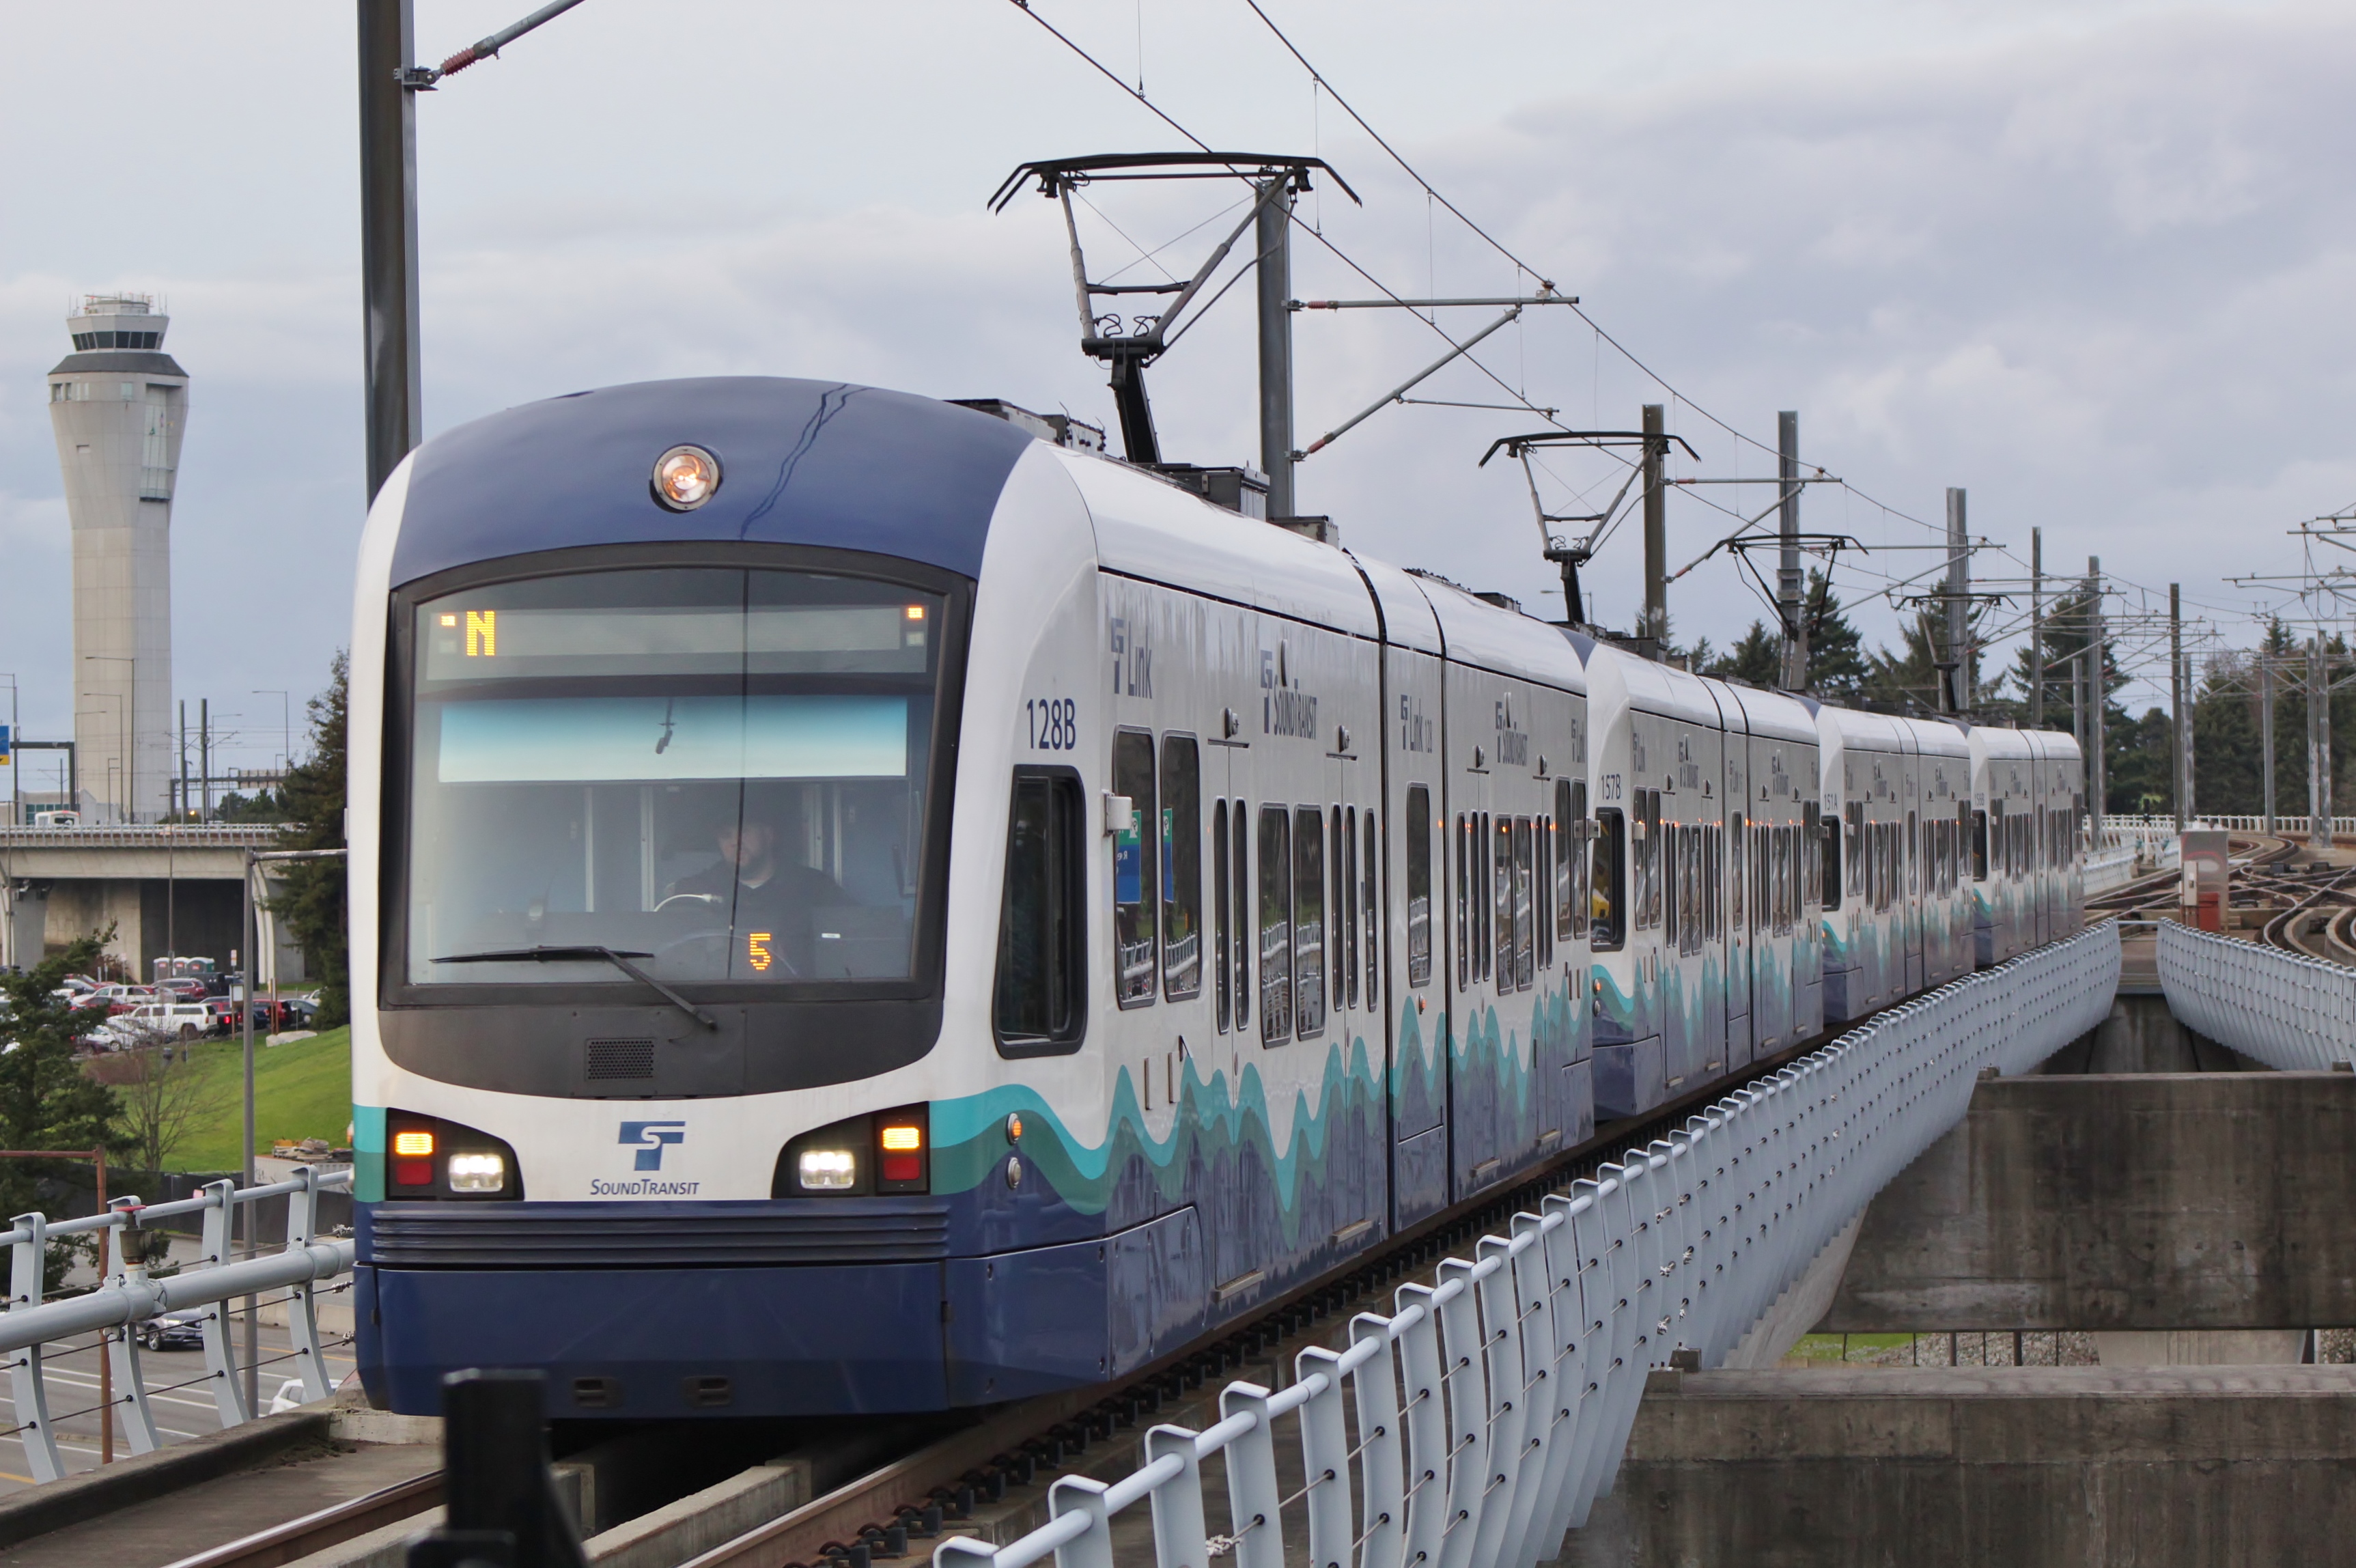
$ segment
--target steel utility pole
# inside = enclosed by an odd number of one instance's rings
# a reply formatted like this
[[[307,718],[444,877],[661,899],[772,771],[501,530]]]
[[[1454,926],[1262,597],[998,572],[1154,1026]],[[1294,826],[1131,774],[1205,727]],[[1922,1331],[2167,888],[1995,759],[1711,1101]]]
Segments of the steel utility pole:
[[[1665,645],[1667,638],[1665,467],[1665,449],[1664,404],[1642,405],[1643,454],[1640,481],[1643,487],[1644,547],[1644,622],[1637,634]],[[1665,646],[1656,650],[1656,657],[1665,655]]]
[[[2274,659],[2272,653],[2262,651],[2259,662],[2262,755],[2262,832],[2269,836],[2276,832],[2275,734]]]
[[[1803,601],[1804,582],[1800,562],[1798,412],[1783,410],[1778,416],[1778,477],[1782,486],[1779,520],[1780,543],[1777,596],[1784,639],[1783,687],[1789,692],[1805,692],[1808,682],[1808,649]]]
[[[414,93],[406,83],[413,51],[413,0],[358,0],[363,301],[365,333],[365,417],[368,495],[371,503],[385,480],[422,437]]]
[[[2186,827],[2189,763],[2185,719],[2185,671],[2181,639],[2180,585],[2171,583],[2169,589],[2169,639],[2171,679],[2171,752],[2172,776],[2170,794],[2176,832],[2181,833]]]
[[[1958,487],[1946,489],[1946,515],[1950,567],[1946,585],[1946,656],[1952,667],[1946,691],[1946,712],[1959,715],[1968,711],[1972,703],[1969,651],[1965,645],[1968,633],[1969,600],[1965,521],[1965,491]]]
[[[2308,753],[2309,839],[2311,851],[2320,855],[2331,849],[2331,741],[2329,673],[2326,666],[2324,640],[2319,629],[2311,639],[2308,668],[2307,715]]]
[[[2044,704],[2047,676],[2043,641],[2041,543],[2041,528],[2033,527],[2031,543],[2031,628],[2030,688],[2029,695],[2029,723],[2030,729],[2044,728]]]
[[[1298,516],[1293,455],[1292,407],[1293,391],[1291,316],[1290,306],[1290,238],[1294,199],[1289,169],[1270,173],[1257,210],[1258,360],[1262,466],[1269,478],[1268,512],[1272,519]]]
[[[2102,597],[2102,575],[2099,557],[2089,556],[2087,590],[2089,606],[2090,644],[2088,654],[2088,687],[2090,745],[2088,754],[2090,800],[2089,821],[2096,835],[2092,843],[2097,846],[2106,807],[2105,712],[2107,698],[2107,665]]]

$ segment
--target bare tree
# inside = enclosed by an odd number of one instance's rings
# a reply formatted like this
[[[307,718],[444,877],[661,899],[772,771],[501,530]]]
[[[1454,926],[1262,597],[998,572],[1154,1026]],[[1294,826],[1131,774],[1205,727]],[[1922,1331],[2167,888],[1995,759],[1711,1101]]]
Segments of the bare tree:
[[[226,1109],[226,1094],[197,1065],[188,1044],[165,1042],[142,1046],[98,1058],[90,1065],[92,1075],[114,1089],[121,1109],[119,1125],[132,1146],[132,1156],[144,1170],[159,1173],[193,1132]]]

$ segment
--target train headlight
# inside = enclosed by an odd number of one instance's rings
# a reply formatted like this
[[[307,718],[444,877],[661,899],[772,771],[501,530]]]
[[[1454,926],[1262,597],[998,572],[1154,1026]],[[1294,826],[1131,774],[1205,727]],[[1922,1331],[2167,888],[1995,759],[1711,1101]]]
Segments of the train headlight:
[[[692,445],[680,445],[666,450],[655,463],[651,487],[658,501],[669,510],[683,511],[694,510],[708,501],[719,487],[723,477],[718,458],[707,449]]]
[[[450,1155],[447,1161],[446,1173],[449,1188],[455,1192],[488,1193],[501,1191],[507,1186],[507,1165],[503,1155],[496,1152],[471,1152]]]
[[[798,1155],[798,1180],[801,1189],[813,1191],[843,1190],[855,1185],[858,1159],[851,1148],[807,1148]]]

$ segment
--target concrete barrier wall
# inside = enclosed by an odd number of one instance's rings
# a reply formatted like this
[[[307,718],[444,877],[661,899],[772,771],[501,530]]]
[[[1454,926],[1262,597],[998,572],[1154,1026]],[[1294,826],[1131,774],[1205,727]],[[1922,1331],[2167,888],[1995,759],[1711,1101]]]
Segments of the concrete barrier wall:
[[[1906,1568],[2192,1568],[2338,1562],[2356,1530],[2356,1367],[2292,1367],[2273,1369],[2118,1370],[2110,1368],[1653,1373],[1615,1492],[1597,1504],[1586,1529],[1571,1534],[1561,1562],[1581,1568],[1641,1564],[1904,1564]]]
[[[2214,1072],[2124,1076],[2033,1076],[1982,1081],[1965,1121],[1931,1147],[1873,1200],[1823,1331],[2281,1329],[2356,1326],[2356,1074]]]

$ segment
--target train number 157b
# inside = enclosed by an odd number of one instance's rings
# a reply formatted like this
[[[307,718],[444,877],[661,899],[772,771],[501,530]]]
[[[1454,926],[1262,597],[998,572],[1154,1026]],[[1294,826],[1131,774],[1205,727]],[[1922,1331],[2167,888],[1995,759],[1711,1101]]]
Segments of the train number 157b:
[[[1075,750],[1077,746],[1076,705],[1076,699],[1033,699],[1024,703],[1032,748],[1056,751]]]

